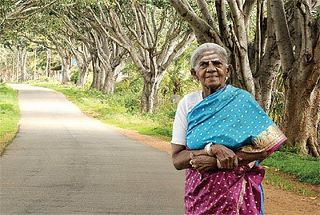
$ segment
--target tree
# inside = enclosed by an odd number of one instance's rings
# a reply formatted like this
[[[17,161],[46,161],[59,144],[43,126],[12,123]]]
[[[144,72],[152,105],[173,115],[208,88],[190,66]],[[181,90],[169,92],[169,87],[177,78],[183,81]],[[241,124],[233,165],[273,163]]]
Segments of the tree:
[[[104,34],[95,19],[89,16],[82,16],[83,13],[89,13],[85,3],[83,3],[74,8],[65,10],[64,14],[60,15],[64,20],[66,27],[73,33],[68,35],[82,43],[90,55],[90,57],[86,55],[86,54],[70,44],[72,49],[77,57],[79,58],[79,62],[84,62],[83,67],[89,62],[92,61],[93,75],[93,79],[91,87],[107,93],[113,93],[116,78],[123,64],[127,57],[127,51],[125,50],[112,40],[108,39]],[[84,73],[84,71],[80,71],[80,81]],[[94,2],[92,5],[96,5]]]
[[[18,78],[16,80],[23,81],[27,79],[27,58],[28,38],[23,36],[24,34],[28,34],[32,28],[34,19],[39,13],[49,9],[54,6],[57,0],[27,0],[23,1],[19,0],[11,1],[7,0],[3,0],[0,5],[0,41],[7,47],[13,50],[16,50],[17,56],[17,61],[16,70]]]
[[[3,0],[0,6],[0,27],[2,27],[6,24],[12,24],[12,22],[19,20],[23,20],[49,7],[54,4],[57,0],[46,1],[34,0],[24,0],[26,1],[17,0],[13,1],[9,0]]]
[[[158,90],[165,71],[175,58],[180,56],[193,39],[193,35],[192,31],[184,26],[175,12],[168,6],[160,7],[151,4],[134,1],[130,3],[120,5],[118,1],[114,1],[115,4],[107,3],[102,6],[98,5],[99,16],[91,7],[90,11],[105,34],[109,38],[128,51],[133,61],[139,69],[144,81],[141,103],[141,112],[153,112],[155,106]],[[131,16],[124,16],[129,13]]]
[[[283,76],[285,83],[285,111],[283,127],[288,138],[290,145],[298,147],[302,153],[319,157],[320,153],[318,129],[319,125],[320,99],[320,41],[319,37],[320,27],[320,17],[313,14],[317,6],[317,1],[311,0],[296,0],[292,1],[288,5],[288,18],[286,14],[283,0],[269,0],[268,3],[271,9],[271,16],[274,21],[273,25],[276,35],[278,48],[280,55],[282,70],[284,71]]]

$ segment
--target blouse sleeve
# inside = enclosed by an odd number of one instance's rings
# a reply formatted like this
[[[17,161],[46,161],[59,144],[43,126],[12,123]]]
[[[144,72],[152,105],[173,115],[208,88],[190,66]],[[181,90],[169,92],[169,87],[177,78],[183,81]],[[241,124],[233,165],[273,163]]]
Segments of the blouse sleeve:
[[[186,100],[184,97],[179,103],[177,109],[173,125],[172,138],[171,143],[181,145],[186,145],[186,140],[187,120],[187,109]]]

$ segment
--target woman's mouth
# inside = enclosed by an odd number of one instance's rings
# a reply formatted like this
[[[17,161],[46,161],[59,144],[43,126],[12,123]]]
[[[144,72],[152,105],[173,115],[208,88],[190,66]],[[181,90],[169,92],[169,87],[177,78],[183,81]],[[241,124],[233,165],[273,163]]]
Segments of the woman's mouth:
[[[208,77],[208,79],[213,78],[218,78],[220,76],[211,75],[209,76],[204,77],[207,79]]]

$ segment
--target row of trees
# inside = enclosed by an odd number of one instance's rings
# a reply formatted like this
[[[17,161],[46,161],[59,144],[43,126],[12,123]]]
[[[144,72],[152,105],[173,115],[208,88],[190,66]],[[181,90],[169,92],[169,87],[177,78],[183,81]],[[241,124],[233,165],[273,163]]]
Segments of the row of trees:
[[[276,90],[276,83],[282,82],[284,93],[284,113],[282,127],[289,139],[288,143],[299,148],[302,153],[320,156],[319,146],[320,90],[320,43],[319,39],[320,23],[319,3],[315,0],[220,0],[210,1],[200,0],[140,1],[136,0],[130,1],[116,0],[110,1],[58,0],[28,1],[6,1],[1,7],[0,38],[5,45],[23,53],[27,46],[20,43],[25,40],[38,44],[47,49],[47,69],[51,58],[49,49],[59,55],[61,64],[61,82],[66,83],[69,79],[71,59],[75,58],[80,72],[77,85],[82,86],[90,66],[93,71],[92,87],[110,94],[114,91],[115,79],[127,61],[131,60],[138,69],[143,80],[143,87],[141,99],[141,112],[154,112],[159,86],[169,66],[180,57],[195,38],[197,43],[214,42],[224,46],[230,54],[233,67],[232,83],[251,92],[266,111],[270,111],[272,107],[273,95]],[[21,66],[21,74],[25,74],[25,67]],[[26,75],[20,75],[22,81]],[[21,59],[20,66],[25,63]]]

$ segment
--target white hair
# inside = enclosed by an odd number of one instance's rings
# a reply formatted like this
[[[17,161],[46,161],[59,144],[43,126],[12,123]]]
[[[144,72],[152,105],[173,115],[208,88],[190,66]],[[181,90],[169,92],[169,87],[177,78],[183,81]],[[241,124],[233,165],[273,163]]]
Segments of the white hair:
[[[197,61],[199,57],[200,57],[203,52],[210,51],[214,50],[216,53],[223,57],[228,61],[228,56],[227,52],[224,48],[217,44],[213,43],[204,43],[197,47],[193,52],[191,56],[191,66],[193,70],[196,66]]]

